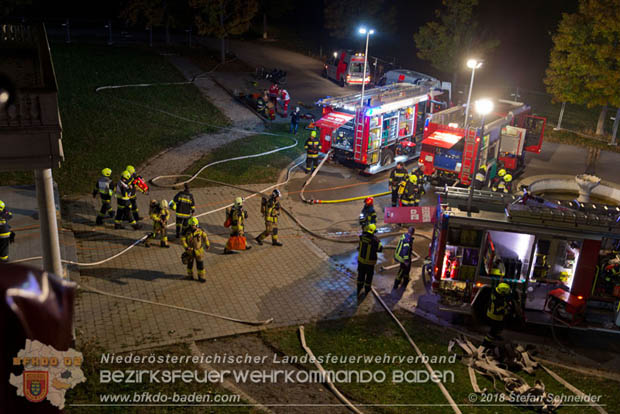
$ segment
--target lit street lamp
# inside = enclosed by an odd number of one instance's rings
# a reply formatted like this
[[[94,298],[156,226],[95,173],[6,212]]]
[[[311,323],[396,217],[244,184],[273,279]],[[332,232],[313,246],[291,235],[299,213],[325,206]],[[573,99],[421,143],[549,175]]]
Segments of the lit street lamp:
[[[466,131],[468,126],[469,120],[468,121],[470,102],[473,87],[475,70],[482,66],[482,62],[475,59],[469,59],[467,62],[467,66],[472,69],[472,73],[471,78],[466,107],[465,116],[464,128]]]
[[[369,42],[369,36],[373,34],[374,34],[374,30],[372,29],[367,30],[367,29],[363,27],[359,29],[359,33],[362,34],[366,34],[366,42],[364,58],[364,64],[362,84],[361,101],[361,105],[363,110],[363,103],[365,87],[366,74],[367,64],[368,46]]]
[[[474,190],[474,178],[478,171],[479,167],[479,159],[480,149],[484,143],[484,137],[485,117],[493,110],[494,106],[493,102],[489,99],[481,99],[475,102],[475,110],[481,117],[481,124],[479,136],[474,139],[479,140],[478,147],[476,151],[473,169],[470,173],[470,188],[467,206],[467,215],[471,217],[471,207]]]

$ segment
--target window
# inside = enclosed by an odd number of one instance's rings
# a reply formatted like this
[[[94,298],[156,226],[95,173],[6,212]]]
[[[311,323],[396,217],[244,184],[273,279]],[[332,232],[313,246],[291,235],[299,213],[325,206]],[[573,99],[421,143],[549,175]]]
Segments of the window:
[[[350,65],[350,73],[362,74],[363,70],[363,63],[353,62]]]

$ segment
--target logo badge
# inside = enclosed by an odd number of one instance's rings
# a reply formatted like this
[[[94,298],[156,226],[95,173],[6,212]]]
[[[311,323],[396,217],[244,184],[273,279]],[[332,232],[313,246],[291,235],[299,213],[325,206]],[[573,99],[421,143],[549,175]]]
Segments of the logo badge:
[[[49,371],[23,371],[23,390],[25,398],[29,401],[34,402],[40,402],[44,400],[48,393],[48,389]]]

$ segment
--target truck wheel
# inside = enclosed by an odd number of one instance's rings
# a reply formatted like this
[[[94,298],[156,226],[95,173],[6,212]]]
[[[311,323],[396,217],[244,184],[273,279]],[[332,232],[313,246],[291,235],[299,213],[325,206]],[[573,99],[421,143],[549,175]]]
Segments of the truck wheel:
[[[345,87],[345,83],[344,78],[341,77],[340,82],[341,83],[339,83],[341,87]]]
[[[386,151],[382,151],[381,158],[381,166],[385,166],[390,164],[393,163],[394,159],[394,153],[390,150],[384,150]]]

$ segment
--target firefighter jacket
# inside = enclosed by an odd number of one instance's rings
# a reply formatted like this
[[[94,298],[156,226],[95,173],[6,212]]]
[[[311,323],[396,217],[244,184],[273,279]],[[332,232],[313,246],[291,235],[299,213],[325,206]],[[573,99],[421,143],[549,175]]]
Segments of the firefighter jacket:
[[[93,192],[93,197],[96,197],[97,194],[99,194],[103,200],[110,200],[113,194],[113,190],[112,189],[113,185],[112,181],[109,177],[101,176],[96,183]]]
[[[150,212],[150,216],[153,221],[162,225],[166,224],[170,217],[170,213],[168,209],[163,209],[159,206],[157,206]]]
[[[377,216],[375,211],[374,206],[370,205],[371,206],[365,205],[362,210],[360,216],[359,221],[361,226],[364,228],[369,224],[376,224],[376,220]]]
[[[317,158],[321,149],[321,146],[319,138],[315,137],[316,138],[309,137],[311,138],[308,138],[305,144],[304,149],[306,149],[308,159],[309,158]]]
[[[279,201],[276,201],[274,197],[270,197],[265,206],[264,211],[265,222],[277,223],[280,212],[280,205]]]
[[[399,189],[399,194],[401,198],[402,204],[406,206],[409,205],[413,205],[417,201],[419,201],[419,190],[418,185],[413,183],[410,181],[405,181],[400,184]]]
[[[181,191],[174,196],[171,204],[172,208],[176,211],[176,217],[188,218],[192,215],[195,209],[195,204],[193,195],[190,192]]]
[[[129,192],[130,198],[135,198],[136,196],[136,185],[134,181],[137,177],[137,173],[134,172],[131,176],[128,182]]]
[[[183,239],[183,245],[185,249],[199,260],[201,259],[205,248],[209,248],[210,244],[209,240],[205,231],[198,227],[194,229],[190,228],[185,232]]]
[[[360,237],[358,248],[358,262],[362,264],[375,265],[377,261],[377,253],[382,251],[383,247],[379,239],[373,234],[366,232],[364,232]]]
[[[265,108],[266,104],[265,99],[261,96],[260,95],[257,99],[256,106],[257,111],[259,112],[263,112]]]
[[[391,173],[389,177],[389,185],[392,190],[396,190],[401,182],[405,180],[408,175],[408,172],[406,168],[395,168]]]
[[[484,185],[484,184],[486,180],[486,169],[481,167],[480,167],[474,177],[475,181],[481,186]]]
[[[228,212],[228,216],[231,221],[231,228],[233,231],[236,230],[243,229],[244,221],[248,218],[248,213],[241,207],[232,207]]]
[[[494,289],[490,298],[489,306],[487,310],[487,317],[494,321],[498,322],[502,322],[509,311],[510,307],[510,301],[508,295],[502,295],[498,294]]]
[[[411,258],[411,253],[413,242],[413,237],[408,233],[404,233],[399,240],[399,241],[395,250],[395,255],[394,257],[397,262],[405,264],[410,262]]]
[[[6,209],[0,211],[0,239],[5,239],[10,238],[11,235],[10,226],[7,222],[11,219],[12,219],[12,213]]]
[[[117,199],[117,202],[121,205],[127,205],[130,199],[131,191],[130,185],[122,179],[117,182],[116,191],[115,195]]]
[[[511,182],[507,182],[502,179],[501,180],[497,186],[497,191],[500,192],[507,193],[511,192],[512,187],[512,183]]]

